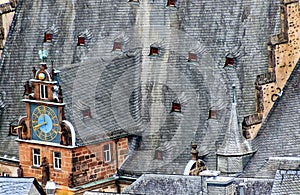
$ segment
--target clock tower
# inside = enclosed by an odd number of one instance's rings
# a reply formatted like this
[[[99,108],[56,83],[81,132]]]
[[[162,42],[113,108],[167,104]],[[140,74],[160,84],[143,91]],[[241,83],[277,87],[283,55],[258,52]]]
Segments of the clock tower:
[[[38,70],[34,67],[32,71],[33,73],[32,78],[25,83],[24,88],[25,88],[22,101],[25,103],[26,111],[26,115],[20,118],[17,129],[18,129],[19,138],[17,140],[19,144],[19,151],[20,165],[22,168],[25,177],[35,177],[45,187],[48,181],[54,180],[63,186],[68,186],[68,178],[72,170],[72,152],[76,146],[75,130],[72,124],[64,118],[64,110],[65,104],[63,101],[62,90],[59,82],[58,75],[59,71],[54,70],[53,65],[51,70],[49,70],[44,59],[40,62]]]
[[[24,101],[26,105],[26,114],[27,116],[24,122],[27,128],[27,129],[22,128],[21,138],[26,139],[56,143],[60,144],[62,140],[61,137],[61,129],[60,125],[63,120],[64,106],[65,105],[62,101],[61,88],[59,85],[59,82],[57,78],[57,73],[53,68],[51,75],[47,68],[47,64],[41,61],[39,70],[33,69],[34,78],[29,80],[25,85],[25,91],[24,93],[25,97]],[[28,84],[31,83],[31,86]]]
[[[49,69],[44,59],[40,57],[42,61],[39,65],[39,69],[33,68],[32,78],[25,83],[24,88],[25,88],[22,101],[25,103],[26,111],[25,116],[20,118],[17,126],[19,135],[18,141],[19,147],[19,160],[22,171],[24,177],[35,177],[42,185],[45,189],[47,183],[55,182],[58,187],[56,191],[63,193],[69,192],[81,194],[86,188],[91,189],[105,189],[108,184],[119,189],[119,184],[115,183],[115,179],[114,175],[128,155],[128,142],[127,133],[108,136],[99,128],[91,130],[92,126],[86,126],[82,129],[80,125],[74,126],[66,118],[64,114],[65,103],[63,101],[62,91],[58,77],[58,71],[54,70],[53,66]],[[99,181],[105,178],[105,183],[94,181]],[[79,124],[84,121],[77,118]],[[73,116],[68,116],[71,121]],[[88,120],[94,120],[91,116]],[[90,133],[89,137],[85,133]]]

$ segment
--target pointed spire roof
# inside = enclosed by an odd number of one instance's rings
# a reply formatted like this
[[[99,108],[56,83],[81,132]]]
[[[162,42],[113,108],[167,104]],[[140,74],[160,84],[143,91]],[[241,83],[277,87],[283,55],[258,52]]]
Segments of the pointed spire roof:
[[[243,155],[247,154],[252,153],[252,150],[249,142],[242,137],[241,132],[240,126],[238,120],[238,116],[236,107],[237,103],[236,98],[236,91],[234,83],[232,86],[233,95],[231,111],[228,128],[226,132],[225,138],[222,144],[219,148],[216,154],[228,156],[235,155]]]

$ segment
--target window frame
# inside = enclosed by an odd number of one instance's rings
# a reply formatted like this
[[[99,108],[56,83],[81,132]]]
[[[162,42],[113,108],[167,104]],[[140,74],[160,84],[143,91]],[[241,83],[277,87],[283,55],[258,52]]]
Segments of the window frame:
[[[163,160],[163,151],[159,150],[155,150],[155,154],[154,159],[159,160]]]
[[[218,119],[218,110],[211,110],[213,109],[209,110],[209,115],[208,119]]]
[[[198,57],[197,53],[191,52],[189,52],[189,57],[188,61],[191,62],[197,62],[198,61]]]
[[[226,57],[224,66],[227,67],[227,66],[230,67],[234,67],[235,65],[235,61],[237,60],[233,57]]]
[[[32,150],[32,165],[35,167],[40,167],[41,163],[41,154],[40,149],[34,148]]]
[[[157,47],[151,46],[150,49],[150,54],[151,56],[155,56],[159,55],[159,48]]]
[[[78,36],[77,41],[77,46],[85,46],[86,42],[86,38],[83,36]]]
[[[10,173],[8,172],[2,172],[2,176],[5,177],[10,177]]]
[[[105,144],[103,147],[104,162],[107,163],[111,162],[112,160],[111,148],[111,144]],[[106,146],[108,146],[108,149],[105,149]]]
[[[123,45],[124,44],[120,41],[114,41],[113,50],[116,51],[122,51]]]
[[[81,111],[83,116],[83,118],[91,118],[91,112],[90,108],[85,108],[87,109],[84,109]]]
[[[176,5],[177,1],[175,0],[167,0],[167,6],[170,7],[176,7]]]
[[[140,3],[140,1],[138,0],[128,0],[129,3]]]
[[[172,102],[172,112],[181,112],[181,106],[180,102]]]
[[[62,161],[61,152],[55,152],[54,150],[53,155],[53,168],[56,170],[61,170]],[[59,154],[59,156],[56,156],[56,154]]]
[[[53,39],[53,33],[46,32],[44,36],[44,42],[52,43]]]
[[[40,98],[43,99],[48,99],[48,86],[46,85],[40,85]]]

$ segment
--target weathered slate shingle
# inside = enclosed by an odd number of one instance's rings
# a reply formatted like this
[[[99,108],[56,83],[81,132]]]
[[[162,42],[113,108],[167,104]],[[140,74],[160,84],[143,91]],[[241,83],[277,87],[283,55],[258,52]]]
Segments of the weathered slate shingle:
[[[0,68],[0,92],[6,92],[5,102],[7,107],[1,118],[1,137],[0,154],[5,154],[8,149],[11,155],[19,156],[14,137],[7,136],[9,123],[25,114],[24,105],[20,102],[23,92],[23,83],[31,77],[32,66],[38,66],[39,61],[37,51],[43,48],[49,50],[49,61],[54,60],[54,67],[62,71],[61,79],[66,105],[66,116],[78,129],[78,143],[86,144],[103,139],[102,130],[111,133],[124,131],[133,134],[137,133],[143,137],[139,150],[132,157],[133,161],[123,166],[124,171],[148,171],[167,173],[183,173],[185,164],[190,157],[190,143],[195,132],[200,154],[205,154],[205,160],[211,169],[216,168],[216,152],[224,137],[230,115],[230,87],[234,82],[237,87],[237,104],[240,119],[255,112],[254,84],[256,75],[267,72],[267,43],[269,36],[279,31],[279,1],[221,1],[199,0],[180,1],[176,8],[167,8],[164,1],[141,1],[139,5],[134,5],[124,1],[97,0],[79,1],[66,0],[48,1],[36,1],[22,0],[19,4]],[[237,57],[237,69],[223,68],[227,53]],[[118,53],[112,51],[115,39],[124,39],[124,56],[118,57]],[[134,62],[135,57],[127,58],[125,53],[136,48],[141,50],[140,62]],[[85,47],[77,46],[77,37],[84,32],[88,32],[89,38]],[[79,110],[90,106],[92,118],[81,119]],[[45,32],[50,29],[54,32],[52,44],[43,43]],[[150,45],[154,43],[159,46],[159,56],[149,56]],[[172,101],[180,101],[181,113],[171,112]],[[198,55],[198,62],[188,62],[189,51],[196,51]],[[154,150],[162,150],[164,161],[158,161],[153,159]],[[218,111],[218,118],[207,120],[210,109]],[[143,167],[135,168],[140,159],[147,159]],[[167,169],[167,164],[180,164],[179,168]],[[95,141],[95,135],[99,135]]]
[[[299,87],[300,77],[299,60],[289,80],[288,81],[286,86],[283,90],[283,94],[279,100],[278,99],[270,114],[258,135],[256,139],[252,141],[253,145],[257,150],[256,154],[253,157],[245,170],[245,175],[252,177],[266,177],[273,178],[277,170],[281,168],[289,169],[296,169],[299,163],[294,157],[300,157],[299,147],[300,148],[299,138],[300,132],[299,119],[299,104],[297,103],[300,97]]]

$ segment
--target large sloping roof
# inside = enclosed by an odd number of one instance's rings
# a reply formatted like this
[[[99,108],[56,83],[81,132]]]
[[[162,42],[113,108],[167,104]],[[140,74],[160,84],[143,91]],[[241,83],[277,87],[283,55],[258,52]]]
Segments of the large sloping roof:
[[[43,48],[49,50],[49,61],[53,59],[55,68],[62,70],[61,79],[66,105],[66,116],[79,130],[82,143],[92,143],[100,120],[82,119],[75,118],[80,108],[84,107],[86,101],[91,108],[93,119],[104,118],[102,126],[112,133],[117,130],[142,134],[141,148],[131,157],[133,161],[123,168],[127,171],[147,171],[153,161],[154,150],[162,150],[164,160],[158,162],[150,171],[171,172],[166,168],[169,163],[184,164],[176,170],[171,170],[177,173],[183,173],[185,163],[190,157],[190,145],[195,131],[200,153],[206,154],[206,161],[212,169],[216,166],[215,153],[223,140],[230,113],[230,97],[227,93],[232,83],[236,83],[239,115],[241,118],[255,111],[254,84],[256,75],[267,72],[267,46],[268,38],[279,31],[279,1],[221,1],[199,0],[180,1],[176,8],[166,8],[164,1],[141,1],[138,6],[124,1],[95,0],[79,1],[68,0],[48,1],[34,1],[24,0],[19,3],[14,22],[1,63],[0,92],[6,92],[4,101],[7,106],[1,119],[1,138],[0,153],[6,153],[7,148],[12,155],[18,155],[17,147],[12,138],[7,136],[8,124],[24,113],[24,105],[20,102],[23,92],[23,83],[30,78],[32,66],[37,66],[39,62],[37,51]],[[139,63],[134,62],[135,57],[115,59],[117,54],[111,52],[114,40],[124,41],[124,53],[131,49],[140,48],[141,58]],[[223,69],[225,56],[231,54],[237,58],[236,69]],[[160,54],[156,57],[149,56],[149,46],[154,43],[160,47]],[[182,109],[181,113],[170,112],[172,101],[180,101]],[[52,44],[43,43],[44,33],[49,30],[54,33]],[[77,46],[77,35],[86,34],[87,43],[85,47]],[[198,55],[198,62],[187,62],[188,51],[195,51]],[[209,109],[218,110],[218,119],[207,120]],[[144,166],[140,159],[145,159],[149,166]],[[85,87],[80,90],[80,81]],[[129,74],[133,68],[136,74]],[[79,129],[88,129],[85,133]],[[85,79],[91,74],[91,79]],[[92,88],[93,94],[88,93]],[[126,67],[123,71],[122,66]]]
[[[277,169],[295,169],[299,166],[300,146],[299,138],[300,134],[299,114],[300,104],[298,104],[300,96],[300,70],[299,68],[300,62],[298,61],[297,65],[288,82],[280,99],[278,99],[270,114],[255,140],[252,142],[257,151],[249,163],[245,170],[245,175],[253,177],[263,177],[274,178]]]
[[[144,174],[129,187],[125,189],[124,193],[137,194],[199,194],[202,192],[203,188],[202,186],[204,182],[202,181],[200,177],[194,176],[171,175],[160,175],[148,174]]]
[[[276,173],[272,190],[271,194],[274,195],[294,194],[300,194],[300,170],[278,170]]]
[[[0,177],[0,194],[7,195],[7,194],[22,195],[26,194],[35,195],[46,195],[46,194],[42,187],[37,181],[35,178],[24,178],[4,177]]]
[[[65,110],[68,120],[72,123],[76,130],[77,136],[77,145],[86,145],[103,141],[114,138],[118,138],[132,134],[138,133],[141,128],[138,120],[133,120],[131,115],[136,115],[137,109],[133,107],[140,103],[139,97],[131,97],[138,94],[132,94],[133,90],[139,86],[140,51],[136,50],[120,56],[112,54],[112,61],[105,61],[99,57],[99,59],[75,65],[66,66],[63,70],[60,76],[60,82],[64,87],[64,101],[69,103],[65,106]],[[84,110],[90,110],[90,116],[84,117],[83,114]],[[119,82],[119,86],[114,88],[111,86],[116,86],[114,82]],[[131,98],[131,106],[127,101]]]

